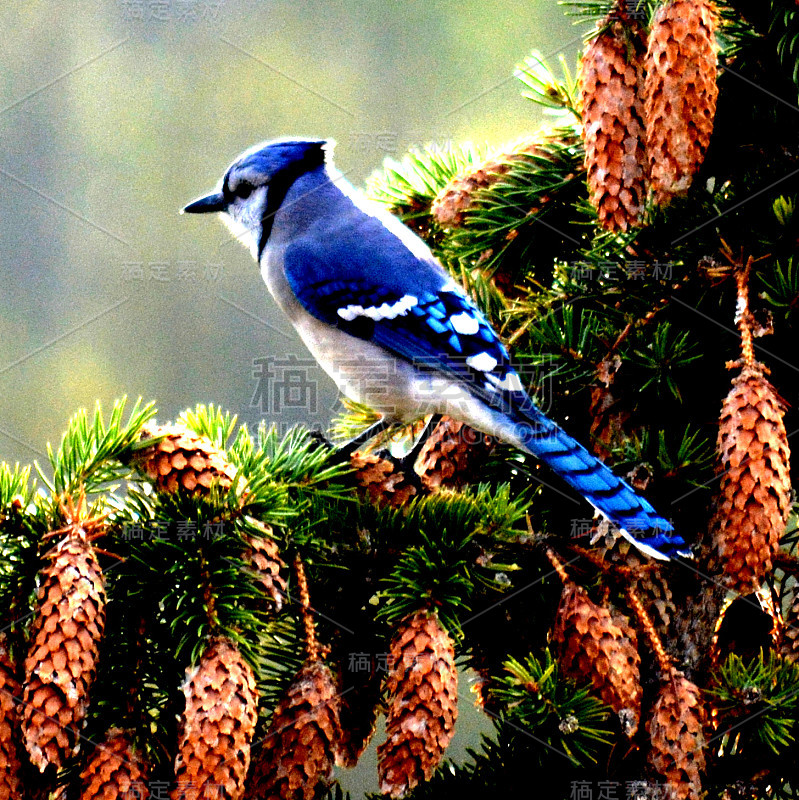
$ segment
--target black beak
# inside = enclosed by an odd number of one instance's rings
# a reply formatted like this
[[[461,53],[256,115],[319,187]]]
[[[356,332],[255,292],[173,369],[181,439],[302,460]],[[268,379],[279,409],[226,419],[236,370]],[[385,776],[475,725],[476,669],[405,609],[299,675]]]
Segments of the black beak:
[[[191,202],[182,209],[181,213],[204,213],[221,212],[226,211],[228,204],[221,192],[214,192]]]

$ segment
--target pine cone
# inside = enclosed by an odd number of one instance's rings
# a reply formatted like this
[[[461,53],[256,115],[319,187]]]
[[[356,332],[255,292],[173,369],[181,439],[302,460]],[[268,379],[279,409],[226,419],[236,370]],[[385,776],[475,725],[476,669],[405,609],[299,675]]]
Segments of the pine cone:
[[[604,548],[599,543],[593,551],[605,561],[629,569],[630,587],[641,601],[657,631],[664,640],[672,639],[671,624],[677,613],[672,593],[662,562],[657,562],[644,556],[636,547],[623,537],[614,535]]]
[[[583,131],[586,152],[585,161],[591,203],[596,208],[600,224],[608,231],[622,231],[640,225],[646,197],[646,163],[643,94],[644,71],[642,34],[638,26],[625,27],[620,21],[605,20],[601,31],[586,47],[580,66]]]
[[[150,796],[147,780],[147,770],[138,753],[134,750],[130,733],[119,729],[112,729],[107,732],[104,742],[96,746],[81,774],[81,789],[80,800],[146,800]]]
[[[613,387],[617,373],[622,365],[621,358],[617,354],[600,362],[596,369],[595,382],[591,387],[589,414],[591,424],[589,432],[593,451],[604,460],[612,456],[612,449],[620,447],[629,436],[627,424],[632,414],[619,401],[614,394]]]
[[[342,687],[340,716],[342,731],[342,738],[338,751],[337,764],[348,768],[354,767],[368,746],[375,731],[382,698],[382,671],[378,669],[378,665],[370,657],[369,669],[355,670],[348,670]]]
[[[162,440],[135,453],[134,460],[138,467],[154,484],[158,491],[170,493],[182,490],[195,495],[207,495],[214,481],[223,489],[230,489],[236,477],[235,469],[227,460],[226,455],[207,438],[199,435],[180,425],[149,426],[143,432],[144,439],[164,436]]]
[[[420,782],[428,780],[432,776],[453,736],[457,712],[457,675],[453,645],[435,613],[422,610],[401,621],[391,644],[387,685],[390,698],[386,723],[387,740],[378,749],[378,767],[381,793],[400,798]]]
[[[470,427],[449,417],[443,416],[425,443],[419,455],[416,469],[425,488],[429,491],[445,488],[462,489],[466,484],[477,482],[480,477],[480,470],[485,463],[494,446],[493,440]]]
[[[475,195],[480,190],[490,187],[508,172],[514,160],[518,160],[524,154],[538,154],[542,153],[539,142],[531,139],[524,139],[508,152],[492,156],[470,172],[456,176],[449,181],[434,199],[431,208],[431,213],[436,222],[443,228],[458,228],[464,225],[466,213],[473,204]]]
[[[256,800],[311,800],[315,797],[318,782],[329,780],[336,758],[338,745],[342,737],[339,718],[339,702],[334,679],[328,667],[320,660],[305,662],[276,709],[262,746],[262,752],[255,763],[248,794]]]
[[[287,581],[281,572],[285,572],[287,566],[281,557],[277,543],[267,535],[263,537],[246,534],[242,536],[246,546],[243,555],[243,560],[249,564],[252,570],[256,581],[262,588],[265,595],[271,599],[271,605],[276,613],[282,609],[287,590]]]
[[[371,502],[396,508],[406,505],[417,493],[417,488],[408,478],[406,474],[402,471],[398,462],[388,457],[384,457],[374,454],[365,454],[356,451],[351,457],[350,462],[355,472],[353,477],[363,493]]]
[[[675,195],[686,192],[703,161],[713,129],[718,91],[716,82],[717,48],[715,37],[716,13],[713,3],[706,0],[670,0],[657,11],[649,35],[646,63],[645,97],[646,141],[651,184],[657,204],[664,205]]]
[[[677,800],[699,800],[701,793],[700,773],[705,769],[705,741],[703,731],[705,715],[698,687],[675,669],[661,687],[660,692],[653,709],[652,718],[647,724],[651,745],[649,760],[656,771],[664,778],[668,797]]]
[[[790,509],[790,453],[783,419],[784,403],[764,376],[762,365],[756,363],[743,368],[722,406],[717,445],[722,473],[714,516],[711,527],[715,549],[721,561],[727,587],[744,594],[754,591],[772,570],[772,558],[779,546],[779,540],[784,531]]]
[[[19,710],[18,705],[21,701],[22,690],[16,678],[14,664],[9,653],[6,633],[0,633],[0,800],[15,800],[23,795],[23,788],[20,775],[21,765],[21,744],[19,734]]]
[[[627,618],[593,602],[583,588],[568,582],[564,587],[552,636],[560,651],[560,658],[565,674],[578,679],[589,679],[602,700],[618,714],[625,734],[631,737],[636,733],[640,718],[642,692],[639,667],[640,659],[637,649],[637,635]]]
[[[785,616],[785,622],[780,650],[783,657],[788,663],[795,663],[799,662],[799,592],[794,597],[793,601]]]
[[[257,692],[253,672],[233,642],[223,637],[209,639],[207,648],[196,666],[188,670],[183,689],[186,700],[175,767],[175,787],[170,796],[172,800],[200,800],[209,797],[219,800],[238,800],[245,796],[245,781],[250,761],[250,748],[257,717]]]
[[[69,754],[78,750],[78,733],[86,713],[89,689],[95,676],[99,644],[104,628],[105,593],[103,576],[93,548],[88,542],[84,528],[75,525],[48,555],[52,562],[43,570],[38,596],[39,605],[31,631],[31,645],[25,663],[23,722],[24,741],[32,762],[42,772],[50,765],[61,768]]]

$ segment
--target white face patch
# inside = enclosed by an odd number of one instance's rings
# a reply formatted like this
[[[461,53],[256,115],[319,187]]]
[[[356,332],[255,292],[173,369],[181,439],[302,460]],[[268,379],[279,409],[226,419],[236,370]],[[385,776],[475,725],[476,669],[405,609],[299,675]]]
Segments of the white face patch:
[[[453,328],[458,334],[465,335],[471,335],[477,333],[479,329],[479,322],[475,317],[466,312],[462,312],[451,317],[450,322]]]
[[[232,234],[251,251],[254,259],[258,259],[258,246],[260,239],[263,214],[263,208],[266,202],[267,186],[261,186],[254,190],[247,199],[236,198],[229,206],[226,213],[222,213],[222,219]]]
[[[493,356],[486,352],[482,352],[480,353],[469,357],[465,360],[468,366],[476,370],[484,372],[489,372],[495,368],[498,362]]]
[[[347,307],[338,309],[337,314],[346,321],[353,321],[356,317],[364,316],[376,321],[387,319],[393,319],[399,316],[403,316],[407,314],[410,308],[417,305],[419,301],[417,297],[410,295],[405,295],[393,304],[384,303],[379,306],[364,307],[359,305],[348,305]]]

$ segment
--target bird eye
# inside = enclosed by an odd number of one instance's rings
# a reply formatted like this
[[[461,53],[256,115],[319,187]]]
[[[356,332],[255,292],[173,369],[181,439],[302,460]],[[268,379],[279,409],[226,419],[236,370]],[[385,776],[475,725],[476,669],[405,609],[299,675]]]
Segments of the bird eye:
[[[234,191],[234,195],[239,198],[244,199],[248,198],[251,195],[254,188],[253,185],[245,181],[241,181],[237,186]]]

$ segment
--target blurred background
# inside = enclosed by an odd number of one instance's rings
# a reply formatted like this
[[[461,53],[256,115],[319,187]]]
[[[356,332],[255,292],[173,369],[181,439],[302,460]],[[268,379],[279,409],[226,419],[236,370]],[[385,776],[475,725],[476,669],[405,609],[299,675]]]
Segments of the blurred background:
[[[466,141],[497,146],[538,127],[537,106],[521,97],[513,67],[535,47],[547,56],[565,52],[573,64],[582,34],[554,0],[510,0],[489,3],[465,0],[296,2],[243,0],[29,0],[3,4],[0,15],[3,48],[0,97],[0,172],[4,186],[0,230],[0,461],[41,461],[46,441],[56,442],[74,410],[126,394],[156,400],[162,422],[198,402],[216,402],[252,425],[265,418],[287,425],[300,420],[324,428],[336,411],[336,389],[322,372],[308,364],[306,352],[269,298],[253,260],[215,218],[178,216],[184,203],[214,186],[228,164],[244,147],[282,134],[335,138],[337,164],[357,186],[388,157],[400,157],[410,147]],[[302,374],[290,371],[292,356]]]
[[[3,69],[0,73],[0,170],[3,186],[0,231],[0,461],[45,461],[45,442],[57,443],[71,413],[98,400],[106,410],[121,395],[157,400],[161,422],[199,402],[220,404],[254,427],[262,418],[286,427],[298,421],[324,429],[336,411],[336,390],[307,354],[267,294],[252,258],[215,219],[177,215],[184,203],[213,187],[233,157],[256,141],[283,135],[335,138],[338,166],[357,186],[388,157],[400,158],[409,147],[467,141],[498,146],[538,127],[537,107],[521,97],[513,67],[535,48],[552,61],[562,51],[573,65],[583,33],[553,0],[425,0],[309,2],[247,0],[19,0],[0,7]]]

